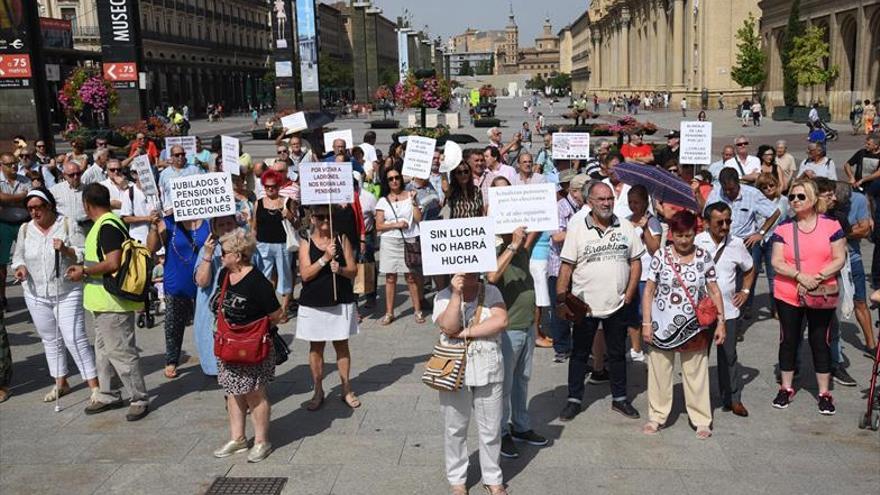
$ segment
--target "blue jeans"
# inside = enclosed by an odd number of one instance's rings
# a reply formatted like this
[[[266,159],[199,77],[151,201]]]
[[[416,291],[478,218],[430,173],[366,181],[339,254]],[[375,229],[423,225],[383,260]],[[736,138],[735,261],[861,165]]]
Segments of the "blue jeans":
[[[569,354],[572,349],[572,340],[571,323],[558,317],[555,310],[557,305],[556,294],[556,290],[557,276],[548,276],[548,284],[551,307],[550,316],[550,329],[554,350],[558,354]]]
[[[573,339],[572,353],[569,360],[568,379],[568,401],[580,403],[583,398],[585,387],[584,383],[588,369],[588,360],[592,347],[594,337],[600,323],[605,333],[606,352],[607,356],[605,365],[609,374],[612,397],[614,401],[623,401],[627,399],[626,382],[626,367],[625,354],[628,347],[628,329],[631,310],[625,305],[613,314],[603,319],[586,317],[580,324],[575,325],[572,335]]]
[[[515,432],[525,432],[531,429],[528,411],[528,386],[531,374],[533,356],[535,347],[536,330],[534,324],[525,330],[509,329],[502,333],[502,350],[504,367],[503,408],[501,426],[502,436],[508,435],[511,425]]]
[[[263,273],[266,278],[271,280],[273,271],[277,272],[277,279],[276,292],[280,295],[287,295],[293,293],[293,283],[292,270],[290,262],[290,256],[285,243],[269,243],[257,242],[257,249],[263,261]]]

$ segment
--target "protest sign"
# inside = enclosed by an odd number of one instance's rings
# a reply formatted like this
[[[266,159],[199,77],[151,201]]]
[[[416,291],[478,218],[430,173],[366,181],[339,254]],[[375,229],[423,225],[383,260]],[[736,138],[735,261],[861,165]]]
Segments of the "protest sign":
[[[332,151],[333,143],[334,139],[341,139],[345,140],[346,149],[351,149],[353,146],[353,135],[351,129],[344,130],[328,132],[324,134],[324,149],[326,153]]]
[[[494,220],[489,217],[474,217],[458,219],[419,222],[423,270],[425,276],[461,273],[483,273],[497,270],[497,262],[495,246]]]
[[[452,171],[461,163],[463,155],[463,150],[459,144],[448,139],[444,147],[443,160],[440,167],[440,172],[444,173]]]
[[[238,139],[230,136],[221,135],[222,161],[223,171],[235,175],[240,175],[240,166],[239,162],[240,150],[240,143]]]
[[[410,136],[407,142],[402,169],[402,175],[424,179],[430,178],[434,151],[437,139],[419,136]]]
[[[196,136],[173,136],[165,138],[165,148],[170,154],[171,146],[182,146],[188,160],[196,155]]]
[[[140,155],[135,157],[130,164],[131,169],[136,173],[140,182],[141,189],[146,196],[151,196],[158,197],[158,190],[152,170],[152,169],[148,155]]]
[[[225,172],[216,172],[176,178],[171,180],[171,204],[175,221],[180,221],[212,218],[216,217],[234,215],[236,211],[231,175]]]
[[[513,232],[517,227],[525,226],[529,232],[558,231],[558,218],[556,192],[556,184],[552,183],[536,184],[489,188],[489,214],[494,220],[495,234],[504,234]]]
[[[353,203],[354,199],[354,180],[352,174],[352,167],[350,163],[334,162],[323,163],[300,163],[300,181],[302,205]]]
[[[287,135],[304,130],[308,128],[304,112],[297,112],[281,118],[281,125],[283,129],[286,129],[286,135]]]
[[[589,153],[590,133],[579,133],[557,132],[552,134],[552,158],[569,160],[574,159],[585,159],[589,158]]]
[[[708,165],[712,163],[711,155],[712,147],[712,122],[688,121],[682,121],[680,125],[680,141],[679,164]]]
[[[368,143],[363,143],[358,145],[364,153],[364,157],[365,165],[370,165],[374,162],[378,161],[378,155],[374,146]]]

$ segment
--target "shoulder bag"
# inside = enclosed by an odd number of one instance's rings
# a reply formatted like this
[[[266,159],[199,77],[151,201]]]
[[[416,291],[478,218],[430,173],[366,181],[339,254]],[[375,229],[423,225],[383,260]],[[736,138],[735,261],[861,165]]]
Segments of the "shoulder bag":
[[[820,284],[816,289],[810,290],[799,296],[800,301],[805,307],[817,309],[834,309],[838,306],[839,292],[839,284],[830,285],[826,284]],[[794,254],[796,269],[799,273],[801,269],[800,262],[798,233],[799,229],[796,221],[792,222],[793,232]]]
[[[422,256],[419,236],[409,239],[405,237],[401,229],[398,230],[404,242],[404,260],[407,267],[414,272],[420,272],[422,268]],[[395,218],[399,218],[391,201],[387,201],[394,214]]]
[[[460,389],[464,381],[467,356],[467,350],[470,340],[466,338],[463,344],[444,344],[441,340],[434,346],[431,358],[426,364],[422,378],[422,382],[430,388],[440,391],[453,392]],[[485,295],[485,285],[481,284],[479,291],[478,300],[476,311],[469,324],[462,328],[470,328],[478,324],[481,319]],[[462,308],[462,318],[464,318],[464,312]]]
[[[665,253],[667,261],[681,286],[685,294],[695,311],[696,318],[700,327],[707,328],[712,326],[717,322],[718,310],[715,304],[708,295],[702,297],[697,304],[690,294],[684,281],[672,260],[668,249]],[[716,253],[715,260],[719,259],[722,252],[726,244]]]
[[[241,365],[256,365],[266,359],[273,344],[269,331],[270,321],[268,315],[246,324],[236,325],[229,323],[225,318],[222,306],[230,277],[228,273],[223,282],[220,294],[217,300],[217,328],[214,341],[214,352],[217,358],[225,363]]]

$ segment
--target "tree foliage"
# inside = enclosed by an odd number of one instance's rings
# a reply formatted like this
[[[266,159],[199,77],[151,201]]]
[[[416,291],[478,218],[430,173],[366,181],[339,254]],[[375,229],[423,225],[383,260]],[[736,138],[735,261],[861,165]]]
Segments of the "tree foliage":
[[[460,65],[458,75],[465,76],[471,76],[472,74],[472,70],[471,65],[469,60],[464,60]]]
[[[328,56],[324,56],[319,59],[318,69],[321,86],[327,89],[347,89],[354,87],[354,82],[352,65],[343,63]]]
[[[738,52],[736,58],[737,65],[731,68],[731,78],[742,87],[757,87],[764,83],[767,76],[765,68],[766,56],[761,46],[761,40],[756,27],[756,20],[750,11],[747,19],[743,21],[743,26],[738,29],[736,35]]]
[[[836,66],[825,67],[825,61],[830,55],[830,46],[824,39],[825,33],[825,28],[811,24],[802,35],[793,39],[793,47],[789,55],[789,63],[788,70],[800,85],[808,86],[827,83],[837,77],[840,69]]]
[[[799,14],[800,0],[794,0],[792,4],[786,29],[784,35],[784,40],[781,54],[783,74],[783,98],[786,106],[795,106],[798,102],[798,82],[790,66],[791,57],[794,46],[794,40],[803,34],[804,30],[804,24],[799,18]]]
[[[552,88],[553,88],[554,92],[563,92],[568,90],[571,86],[571,75],[567,73],[556,73],[547,81]]]
[[[536,76],[530,79],[526,83],[526,89],[539,90],[543,91],[547,84],[547,83],[540,75],[536,75]]]

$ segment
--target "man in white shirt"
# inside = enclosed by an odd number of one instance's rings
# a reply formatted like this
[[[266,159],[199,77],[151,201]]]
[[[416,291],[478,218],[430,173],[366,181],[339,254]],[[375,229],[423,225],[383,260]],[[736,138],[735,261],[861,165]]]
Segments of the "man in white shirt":
[[[74,162],[68,161],[63,166],[64,181],[57,184],[50,189],[50,191],[56,199],[56,207],[59,213],[67,217],[78,225],[82,232],[84,237],[88,232],[92,224],[85,212],[82,199],[83,189],[81,182],[82,173],[78,165]]]
[[[106,169],[108,178],[99,183],[108,189],[110,196],[110,201],[113,213],[117,215],[121,215],[122,201],[122,196],[127,195],[127,190],[130,185],[128,181],[122,173],[122,166],[120,161],[116,159],[111,159],[108,163]]]
[[[641,258],[645,247],[629,221],[616,217],[613,212],[615,198],[609,186],[599,181],[591,181],[584,186],[583,193],[590,208],[590,214],[582,221],[570,223],[560,255],[562,263],[556,285],[557,312],[561,318],[571,321],[573,317],[565,303],[571,281],[571,294],[589,305],[588,314],[582,321],[574,325],[572,351],[569,361],[568,386],[568,400],[559,417],[563,421],[571,420],[580,413],[588,367],[587,363],[594,337],[600,323],[603,328],[608,357],[606,363],[611,385],[612,410],[632,419],[638,418],[639,414],[628,399],[626,387],[627,380],[625,355],[627,350],[628,328],[631,317],[629,306],[635,299],[641,272]]]
[[[725,324],[731,336],[735,335],[741,307],[748,298],[755,274],[752,256],[741,239],[730,235],[731,217],[731,208],[723,202],[716,202],[707,206],[703,215],[709,230],[696,235],[695,245],[705,250],[713,256],[717,277],[717,281],[724,305]],[[717,346],[717,365],[719,385],[724,410],[729,411],[738,416],[747,417],[749,412],[742,403],[741,394],[743,383],[738,363],[736,338],[727,338],[722,345]],[[743,277],[742,289],[736,292],[736,281],[739,274]]]
[[[753,184],[762,170],[760,160],[757,156],[750,154],[748,137],[740,136],[735,139],[735,152],[734,157],[724,162],[724,168],[729,167],[735,169],[739,173],[741,181],[746,183]]]
[[[153,213],[159,206],[155,197],[147,197],[142,190],[141,185],[140,178],[135,175],[136,180],[133,185],[129,185],[127,189],[121,197],[122,205],[120,209],[120,215],[122,219],[129,227],[129,233],[131,237],[145,244],[149,232],[149,228]]]
[[[109,149],[103,148],[96,151],[93,156],[93,164],[84,171],[81,178],[81,184],[84,187],[92,183],[100,182],[107,179],[106,167],[109,160]]]
[[[809,179],[814,179],[817,177],[825,177],[835,181],[837,180],[836,165],[830,158],[825,155],[820,144],[811,142],[807,144],[807,150],[808,158],[802,161],[798,171],[798,176],[806,175]]]

